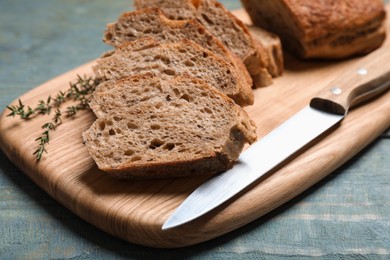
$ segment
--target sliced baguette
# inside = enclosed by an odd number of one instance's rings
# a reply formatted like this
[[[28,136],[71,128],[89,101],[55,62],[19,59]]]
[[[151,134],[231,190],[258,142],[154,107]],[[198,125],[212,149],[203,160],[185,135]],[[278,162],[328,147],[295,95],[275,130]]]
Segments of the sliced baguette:
[[[261,87],[272,83],[272,78],[267,69],[268,62],[268,56],[263,46],[254,40],[245,24],[238,19],[220,3],[214,0],[184,0],[180,1],[174,0],[134,0],[135,6],[138,9],[150,7],[156,7],[161,9],[168,18],[176,20],[185,19],[196,19],[201,22],[206,29],[215,36],[232,51],[240,57],[252,78],[261,78],[254,82],[254,87]]]
[[[179,42],[173,43],[161,43],[151,37],[144,37],[124,44],[97,61],[97,65],[93,69],[97,77],[107,80],[116,79],[137,74],[150,72],[157,76],[165,79],[184,74],[207,81],[210,86],[214,87],[228,96],[241,106],[253,104],[254,99],[253,92],[245,77],[241,74],[230,64],[221,59],[208,50],[189,40],[184,39]]]
[[[114,47],[120,46],[127,42],[136,40],[140,38],[151,36],[162,43],[168,43],[177,42],[186,39],[190,39],[204,48],[208,49],[233,66],[243,74],[251,87],[253,82],[245,66],[239,57],[231,51],[205,28],[201,23],[194,19],[182,21],[168,19],[159,8],[146,8],[136,11],[122,13],[118,20],[114,23],[108,24],[103,39],[104,42]]]
[[[83,138],[87,148],[100,169],[109,173],[118,178],[160,178],[175,177],[199,174],[210,174],[228,169],[238,157],[246,142],[252,143],[256,140],[255,126],[244,110],[230,99],[204,82],[186,75],[182,77],[175,77],[169,80],[163,80],[149,73],[115,80],[107,81],[111,86],[105,90],[104,100],[99,107],[92,108],[99,116],[89,129],[83,133]],[[95,96],[94,99],[99,99],[104,96]]]

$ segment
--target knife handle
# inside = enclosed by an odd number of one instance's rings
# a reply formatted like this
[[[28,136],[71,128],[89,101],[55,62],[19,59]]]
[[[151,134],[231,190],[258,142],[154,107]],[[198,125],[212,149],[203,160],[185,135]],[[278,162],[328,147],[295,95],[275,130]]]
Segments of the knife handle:
[[[390,48],[384,47],[359,60],[359,61],[324,88],[316,97],[311,100],[310,106],[331,113],[345,115],[351,107],[355,106],[385,92],[390,88]]]

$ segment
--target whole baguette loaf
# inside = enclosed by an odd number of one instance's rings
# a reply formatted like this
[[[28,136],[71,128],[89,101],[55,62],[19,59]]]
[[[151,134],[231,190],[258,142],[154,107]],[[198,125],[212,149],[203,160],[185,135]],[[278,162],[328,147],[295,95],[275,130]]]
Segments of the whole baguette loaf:
[[[214,0],[134,0],[135,6],[138,9],[150,7],[155,7],[160,8],[167,17],[174,20],[189,19],[196,19],[201,22],[206,29],[215,36],[226,46],[236,54],[238,55],[245,65],[254,82],[254,87],[260,87],[268,85],[272,83],[272,78],[267,69],[269,58],[263,46],[258,42],[254,40],[245,24],[238,19],[220,3]]]
[[[101,170],[108,172],[118,178],[162,178],[201,174],[209,174],[228,169],[238,157],[246,142],[252,143],[256,140],[255,126],[244,110],[230,99],[204,82],[186,75],[166,80],[156,77],[149,73],[105,82],[110,87],[103,87],[105,94],[92,97],[95,99],[106,99],[97,102],[102,106],[92,108],[99,117],[87,131],[83,133],[84,142],[89,152]]]
[[[171,43],[180,41],[184,39],[189,39],[217,55],[236,68],[247,79],[249,86],[253,84],[252,80],[245,66],[239,57],[231,51],[206,29],[201,23],[194,19],[190,20],[180,20],[182,21],[168,19],[159,8],[145,8],[145,9],[129,12],[122,13],[116,22],[108,24],[102,40],[113,47],[118,47],[127,42],[136,40],[145,37],[152,37],[162,43]]]
[[[284,47],[292,53],[301,58],[315,58],[336,59],[365,54],[377,48],[383,43],[386,33],[384,4],[382,0],[324,0],[320,1],[302,0],[297,1],[289,0],[241,0],[245,8],[256,26],[262,27],[280,36]]]
[[[172,77],[186,74],[203,80],[231,98],[238,104],[242,106],[253,104],[254,98],[252,88],[247,82],[244,76],[231,65],[208,50],[189,40],[184,39],[175,43],[161,43],[151,37],[145,37],[124,44],[97,61],[97,65],[93,67],[96,76],[105,80],[116,79],[137,74],[150,72],[154,75],[166,79]]]

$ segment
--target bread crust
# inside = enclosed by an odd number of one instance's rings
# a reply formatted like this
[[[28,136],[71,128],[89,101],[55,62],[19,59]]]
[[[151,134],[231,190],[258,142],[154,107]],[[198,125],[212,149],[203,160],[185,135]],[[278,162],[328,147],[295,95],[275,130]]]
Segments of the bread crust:
[[[376,20],[383,20],[386,14],[384,8],[383,1],[379,0],[326,0],[320,1],[298,0],[284,0],[286,7],[291,13],[291,17],[294,17],[299,31],[299,37],[304,41],[309,41],[323,37],[324,37],[330,34],[339,34],[337,33],[363,27]]]
[[[384,28],[386,15],[383,2],[380,0],[326,0],[322,1],[300,0],[276,0],[272,1],[262,0],[241,0],[255,25],[262,27],[280,36],[283,42],[283,47],[299,57],[306,58],[323,58],[336,59],[365,54],[379,47],[384,41],[386,34]]]

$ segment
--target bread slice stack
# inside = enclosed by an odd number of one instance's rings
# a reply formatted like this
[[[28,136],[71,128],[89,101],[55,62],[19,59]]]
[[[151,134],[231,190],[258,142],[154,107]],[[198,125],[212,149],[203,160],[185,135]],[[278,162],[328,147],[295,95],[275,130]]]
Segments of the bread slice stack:
[[[172,43],[162,43],[150,37],[146,37],[125,43],[114,51],[106,55],[99,60],[94,68],[95,73],[98,78],[107,80],[114,79],[119,79],[123,77],[150,72],[159,77],[165,79],[185,74],[195,78],[206,80],[209,84],[228,96],[241,106],[253,104],[254,98],[251,87],[246,80],[244,76],[229,63],[219,57],[208,50],[189,40],[184,39],[178,42]]]
[[[200,22],[194,19],[190,20],[171,20],[166,17],[159,8],[146,8],[141,10],[129,12],[123,12],[116,22],[108,24],[103,39],[104,42],[114,47],[119,47],[124,43],[136,40],[140,38],[148,37],[152,37],[161,43],[170,43],[180,41],[184,39],[188,39],[209,50],[236,68],[246,79],[251,87],[253,82],[245,66],[239,57],[229,49],[217,38],[209,32],[206,29]]]
[[[202,0],[198,1],[184,0],[180,1],[174,0],[142,0],[134,2],[136,7],[140,13],[145,12],[149,15],[148,8],[153,7],[161,9],[166,17],[173,19],[168,24],[177,23],[181,23],[177,20],[186,20],[184,21],[196,20],[200,22],[204,29],[206,31],[218,39],[223,45],[240,58],[253,80],[253,85],[255,88],[269,85],[272,83],[272,77],[267,68],[269,62],[269,58],[265,49],[260,42],[254,40],[247,27],[218,2],[214,0]],[[122,38],[136,37],[141,34],[150,33],[156,33],[156,30],[145,30],[148,26],[137,28],[130,25],[133,23],[128,20],[129,16],[123,15],[116,23],[109,25],[105,38],[105,42],[118,42]],[[154,18],[148,18],[147,14],[145,19],[140,21],[147,24]]]
[[[174,21],[165,17],[159,9],[152,8],[122,14],[117,23],[109,24],[103,40],[116,48],[104,54],[97,62],[93,69],[97,78],[102,82],[93,93],[90,106],[97,119],[88,130],[83,133],[84,142],[89,152],[99,168],[118,178],[163,178],[216,173],[230,168],[237,159],[245,144],[256,141],[256,126],[241,106],[253,104],[252,80],[240,58],[196,20],[182,21]]]
[[[149,73],[136,75],[115,80],[107,81],[99,85],[94,95],[91,107],[98,118],[87,131],[83,132],[83,139],[91,155],[101,170],[108,172],[113,176],[119,178],[162,178],[188,176],[199,174],[210,174],[228,169],[238,157],[246,142],[252,143],[256,140],[255,126],[244,110],[231,99],[205,82],[187,75],[176,76],[166,80]]]

